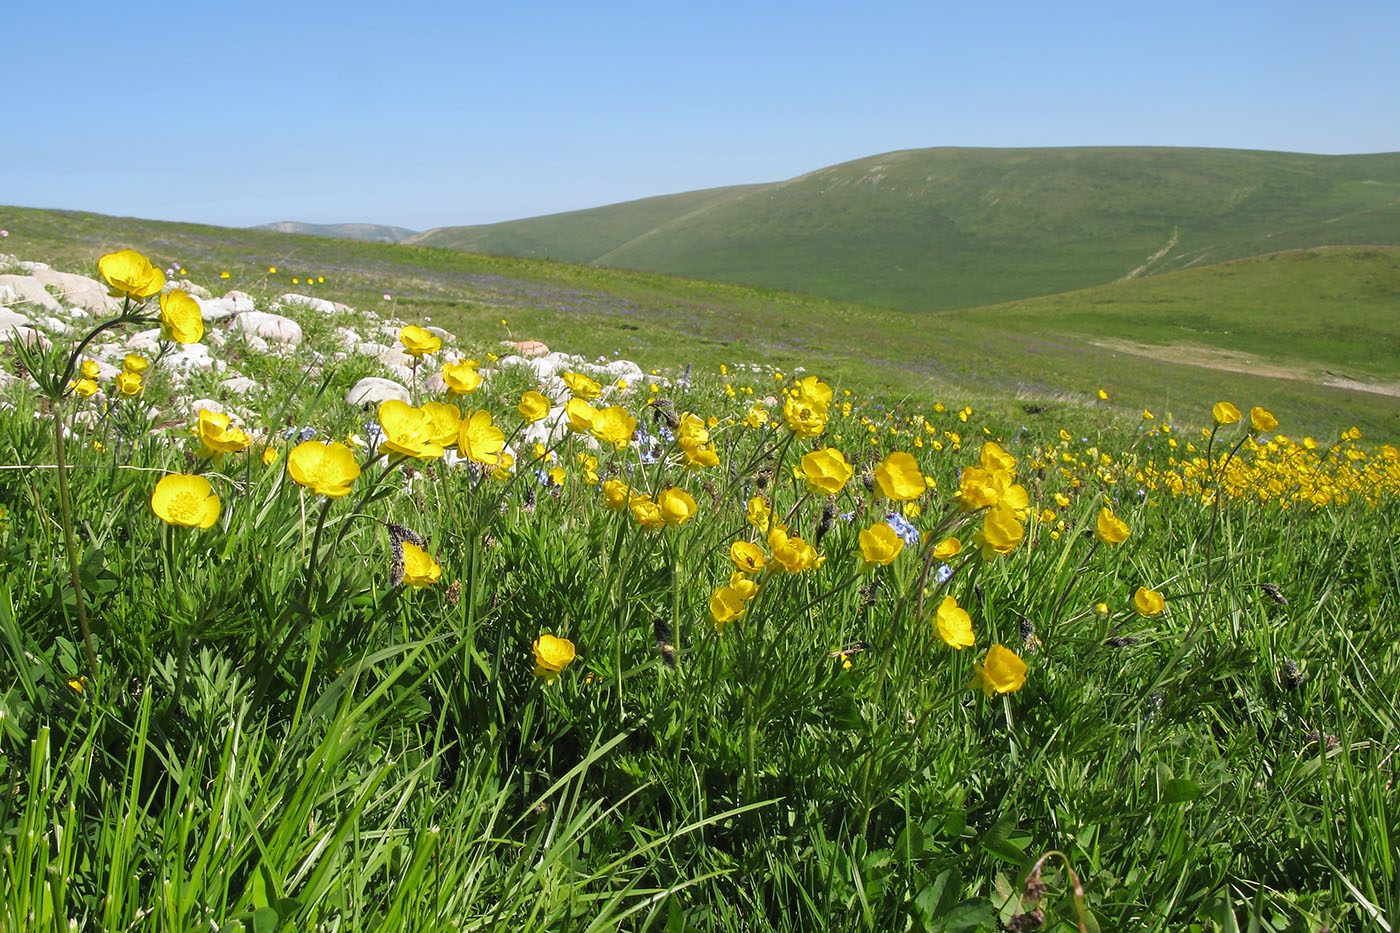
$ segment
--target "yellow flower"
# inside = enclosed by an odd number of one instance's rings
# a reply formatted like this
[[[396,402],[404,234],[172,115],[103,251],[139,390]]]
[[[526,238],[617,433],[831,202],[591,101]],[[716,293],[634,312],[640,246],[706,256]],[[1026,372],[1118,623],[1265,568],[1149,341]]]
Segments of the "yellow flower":
[[[740,596],[743,600],[748,601],[758,594],[758,584],[747,576],[741,571],[737,570],[731,573],[729,584]]]
[[[202,315],[199,304],[181,289],[175,288],[161,295],[159,301],[162,339],[188,344],[199,342],[202,338],[204,331]]]
[[[1220,401],[1213,406],[1212,411],[1213,417],[1216,424],[1222,426],[1233,424],[1241,420],[1241,413],[1234,405],[1226,401]]]
[[[680,435],[677,441],[682,450],[687,468],[705,468],[718,466],[720,461],[718,454],[713,445],[708,443],[695,441],[690,436]]]
[[[427,401],[420,407],[427,417],[432,429],[432,441],[446,448],[456,445],[462,417],[460,410],[453,404],[434,401]]]
[[[500,480],[507,480],[510,476],[510,471],[514,464],[514,456],[508,452],[502,452],[499,456],[499,460],[492,472],[493,478]]]
[[[591,432],[597,412],[588,402],[580,398],[571,398],[565,407],[565,412],[569,422],[570,429],[577,433],[586,434]]]
[[[665,523],[672,525],[679,525],[692,518],[697,510],[697,505],[694,499],[684,490],[677,487],[669,487],[661,492],[656,499]]]
[[[84,693],[87,683],[87,678],[83,676],[82,676],[67,679],[66,683],[73,691],[79,694]]]
[[[153,266],[147,258],[134,250],[127,249],[100,257],[98,265],[99,271],[110,287],[109,294],[113,297],[128,297],[134,300],[143,300],[161,291],[166,281],[164,273]]]
[[[431,554],[411,542],[405,541],[403,545],[403,582],[417,588],[430,586],[440,578],[442,570]]]
[[[760,428],[768,423],[768,413],[763,407],[755,405],[750,408],[741,421],[746,427],[753,428]]]
[[[1106,401],[1109,398],[1108,393],[1103,388],[1099,388],[1097,392],[1098,399]]]
[[[665,526],[666,520],[659,506],[646,495],[632,497],[628,504],[638,524],[647,530],[657,530]]]
[[[744,599],[734,587],[728,586],[722,586],[715,590],[709,601],[709,609],[717,632],[722,632],[725,625],[742,616],[746,608]]]
[[[278,269],[274,266],[270,266],[268,269],[268,274],[276,274]]]
[[[936,612],[936,627],[938,635],[948,645],[958,650],[975,645],[975,639],[969,614],[963,609],[959,607],[955,598],[950,595],[944,598]]]
[[[562,377],[574,398],[582,399],[586,401],[598,398],[602,391],[600,384],[585,375],[572,372],[565,372]]]
[[[544,678],[546,682],[553,682],[562,671],[575,660],[576,654],[575,645],[570,640],[549,634],[543,634],[533,642],[533,648],[535,659],[534,673]]]
[[[754,497],[747,503],[747,519],[749,524],[759,530],[765,532],[769,530],[771,517],[771,510],[766,501],[761,497]]]
[[[827,495],[836,495],[842,490],[853,474],[853,469],[847,462],[841,450],[833,447],[828,447],[824,449],[807,453],[801,459],[801,472],[808,490]]]
[[[923,494],[927,488],[923,474],[913,456],[905,452],[896,451],[888,455],[875,469],[874,474],[877,487],[882,495],[893,500],[904,501],[912,500]]]
[[[557,466],[550,469],[547,473],[547,477],[551,485],[555,486],[562,487],[567,476],[566,471],[561,467]]]
[[[379,421],[385,437],[379,448],[379,453],[397,453],[423,459],[434,459],[444,456],[443,446],[434,442],[435,427],[427,413],[398,399],[390,399],[381,404],[378,411]],[[459,449],[466,454],[466,445],[459,440]]]
[[[350,447],[337,442],[326,443],[316,440],[308,440],[298,445],[289,452],[287,467],[288,473],[295,482],[310,489],[313,493],[337,499],[349,493],[350,485],[361,474]],[[271,463],[265,452],[264,463]]]
[[[1131,532],[1127,524],[1115,516],[1110,508],[1105,505],[1101,511],[1096,521],[1095,530],[1096,537],[1101,541],[1115,545],[1120,544],[1128,538]]]
[[[747,573],[756,573],[762,570],[765,565],[766,559],[761,548],[749,541],[739,540],[731,543],[730,554],[731,559],[738,569]]]
[[[164,477],[157,483],[152,495],[151,504],[154,513],[167,524],[209,529],[220,515],[221,502],[206,478],[196,475],[172,474]]]
[[[264,449],[262,456],[262,462],[264,466],[268,466],[275,462],[279,455],[278,449],[269,446]]]
[[[863,559],[862,570],[870,570],[875,564],[890,565],[904,547],[904,542],[889,524],[880,521],[870,528],[859,531],[858,540]]]
[[[82,377],[90,380],[94,380],[100,376],[100,369],[98,363],[94,360],[89,359],[83,361],[80,366],[80,372]]]
[[[1016,460],[1014,456],[1007,452],[998,444],[992,441],[988,441],[983,444],[979,458],[980,466],[989,472],[1006,472],[1014,475]]]
[[[72,382],[70,388],[73,393],[84,398],[90,397],[99,391],[98,383],[94,379],[85,377]]]
[[[231,453],[243,450],[252,442],[249,436],[239,428],[233,427],[227,414],[211,412],[202,408],[198,414],[196,433],[203,445],[204,455]]]
[[[537,391],[532,390],[524,392],[517,407],[517,412],[522,419],[531,423],[537,422],[547,416],[551,409],[549,400]]]
[[[944,539],[935,546],[933,551],[933,555],[937,560],[946,561],[956,556],[960,553],[962,546],[962,542],[957,537],[951,536]]]
[[[475,462],[490,465],[496,464],[503,448],[505,439],[502,430],[493,424],[491,413],[482,409],[468,413],[462,420],[458,440],[458,448],[461,455]]]
[[[820,435],[825,428],[827,419],[827,407],[800,395],[795,397],[790,396],[784,401],[783,414],[787,427],[796,435],[814,437]]]
[[[1159,592],[1143,587],[1139,587],[1133,598],[1134,605],[1140,615],[1145,616],[1152,616],[1161,613],[1165,607],[1164,597]]]
[[[409,324],[400,329],[399,338],[408,353],[416,358],[420,358],[425,355],[438,352],[441,348],[442,340],[420,326]]]
[[[142,377],[138,374],[124,370],[115,377],[115,385],[122,396],[133,396],[140,392],[142,385]]]
[[[123,369],[130,372],[138,374],[144,373],[150,364],[147,359],[139,354],[129,354],[124,357],[123,364]]]
[[[630,442],[636,427],[636,419],[620,406],[611,406],[597,411],[592,421],[590,431],[598,440],[611,445],[618,450],[624,450]]]
[[[769,531],[767,539],[773,562],[780,569],[791,574],[798,574],[805,570],[820,566],[823,560],[811,545],[798,536],[788,536],[785,527],[781,525],[773,525]]]
[[[819,377],[812,375],[799,380],[794,388],[796,396],[821,407],[824,411],[829,407],[833,397],[833,391],[830,386],[820,381]]]
[[[972,685],[981,689],[987,696],[1018,691],[1023,686],[1026,672],[1026,665],[1015,652],[999,644],[994,644],[989,650],[984,663],[974,665],[975,675]]]
[[[1000,555],[1007,555],[1014,551],[1024,537],[1024,528],[1016,518],[1012,510],[1003,506],[996,506],[985,511],[982,528],[973,535],[972,542],[980,547],[983,559],[989,561]]]
[[[476,367],[466,360],[462,360],[455,363],[445,363],[442,372],[444,382],[450,394],[455,395],[460,395],[472,393],[480,386],[482,379]]]
[[[627,506],[632,492],[625,483],[616,479],[609,479],[603,483],[602,488],[604,503],[607,508],[619,511]]]
[[[1270,431],[1277,427],[1278,423],[1277,419],[1268,411],[1261,407],[1253,407],[1250,412],[1251,423],[1254,429],[1261,432]]]
[[[220,275],[220,279],[226,280],[230,278],[230,274],[226,271],[221,271]]]

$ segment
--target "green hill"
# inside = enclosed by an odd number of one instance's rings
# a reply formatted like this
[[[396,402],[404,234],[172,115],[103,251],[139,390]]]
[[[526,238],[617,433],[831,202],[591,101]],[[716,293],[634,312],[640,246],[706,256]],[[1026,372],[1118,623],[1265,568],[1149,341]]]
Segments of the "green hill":
[[[1333,245],[1400,245],[1400,153],[1334,156],[1236,150],[1160,148],[944,149],[893,152],[834,166],[779,183],[700,191],[492,225],[441,228],[413,236],[407,242],[495,254],[537,257],[781,288],[916,311],[969,307],[1049,294],[1286,249]]]
[[[403,227],[363,223],[315,224],[292,221],[283,221],[255,226],[253,229],[285,233],[343,238],[379,242],[395,243],[414,235],[415,231]]]
[[[90,274],[100,254],[124,247],[142,250],[163,266],[179,261],[195,281],[270,296],[290,289],[445,327],[474,344],[492,347],[503,337],[535,338],[569,352],[632,358],[648,368],[756,363],[820,373],[837,385],[895,400],[908,396],[957,404],[1025,406],[1036,411],[1086,403],[1105,387],[1115,408],[1199,421],[1222,398],[1273,408],[1289,433],[1324,432],[1354,422],[1375,437],[1400,438],[1400,248],[1337,248],[1276,254],[1158,275],[1039,299],[925,315],[807,295],[629,271],[438,249],[0,206],[0,224],[10,231],[5,250]]]

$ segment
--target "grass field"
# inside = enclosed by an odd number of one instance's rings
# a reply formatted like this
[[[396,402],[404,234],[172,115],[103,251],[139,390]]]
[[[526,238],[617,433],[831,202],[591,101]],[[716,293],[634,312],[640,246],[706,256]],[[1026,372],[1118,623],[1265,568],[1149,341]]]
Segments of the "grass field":
[[[341,387],[371,364],[326,352],[332,325],[302,311],[307,341],[295,350],[251,354],[228,332],[217,348],[265,384],[238,426],[192,419],[163,351],[85,397],[58,375],[82,362],[81,332],[57,338],[50,357],[8,349],[9,385],[0,419],[0,688],[0,929],[292,930],[984,931],[1012,929],[1313,933],[1392,928],[1400,917],[1400,827],[1396,529],[1400,455],[1384,433],[1387,396],[1152,359],[1216,293],[1227,314],[1194,332],[1204,354],[1272,344],[1271,365],[1332,365],[1354,351],[1352,377],[1391,378],[1393,364],[1362,346],[1389,339],[1396,250],[1325,250],[1194,270],[1035,303],[924,315],[636,273],[245,231],[3,208],[9,250],[90,271],[106,237],[186,267],[196,283],[249,289],[261,304],[288,288],[448,325],[480,363],[481,386],[377,409],[346,405]],[[492,367],[486,354],[506,332],[611,357],[615,348],[666,371],[657,389]],[[1082,307],[1099,308],[1134,354],[1090,343]],[[552,403],[568,407],[536,446],[525,435]],[[129,332],[150,326],[154,299],[128,320],[87,321]],[[426,347],[425,370],[443,367],[447,351]]]
[[[1329,156],[1237,150],[1146,148],[1072,148],[1064,149],[934,149],[893,152],[832,166],[787,181],[682,194],[480,227],[450,227],[424,232],[408,242],[644,270],[789,290],[916,311],[964,308],[1064,292],[1120,280],[1289,249],[1334,245],[1400,245],[1400,154]]]
[[[1377,437],[1400,438],[1400,402],[1392,395],[1324,384],[1327,371],[1372,384],[1396,381],[1394,296],[1400,289],[1396,250],[1323,250],[1195,269],[1009,306],[920,315],[802,295],[648,274],[414,247],[18,208],[0,208],[11,249],[86,271],[111,244],[130,245],[167,262],[180,261],[201,279],[268,295],[300,290],[362,308],[391,308],[405,317],[426,317],[476,343],[491,343],[504,337],[535,338],[593,356],[620,354],[651,368],[690,362],[707,368],[739,361],[818,369],[843,386],[893,401],[907,396],[959,406],[974,401],[1019,411],[1025,403],[1053,412],[1083,404],[1104,387],[1118,411],[1171,410],[1211,397],[1252,397],[1269,405],[1297,429],[1319,433],[1355,423]],[[1249,354],[1244,360],[1188,351],[1196,348]],[[306,276],[323,276],[325,284],[307,287]]]

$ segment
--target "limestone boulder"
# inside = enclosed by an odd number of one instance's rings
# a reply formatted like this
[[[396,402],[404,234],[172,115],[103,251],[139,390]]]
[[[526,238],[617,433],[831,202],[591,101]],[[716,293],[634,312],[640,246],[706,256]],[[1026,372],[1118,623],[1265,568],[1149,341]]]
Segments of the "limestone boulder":
[[[392,380],[376,377],[363,377],[346,393],[346,402],[352,406],[371,405],[375,406],[391,399],[398,399],[407,403],[411,403],[410,391],[401,384]]]
[[[300,345],[304,337],[300,325],[292,319],[270,312],[251,311],[238,314],[233,320],[233,327],[245,334],[259,337],[268,342],[292,346]]]

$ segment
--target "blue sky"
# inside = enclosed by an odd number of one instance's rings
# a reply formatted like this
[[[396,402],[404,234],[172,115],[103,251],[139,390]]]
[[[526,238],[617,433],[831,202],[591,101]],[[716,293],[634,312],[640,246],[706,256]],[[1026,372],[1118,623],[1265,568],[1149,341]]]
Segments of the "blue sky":
[[[778,180],[834,163],[901,148],[964,146],[1177,145],[1342,153],[1400,150],[1400,3],[1386,2],[1043,2],[643,3],[265,3],[24,3],[9,11],[2,63],[6,132],[0,135],[0,202],[235,226],[282,220],[389,223],[414,228],[498,221],[704,187]]]

